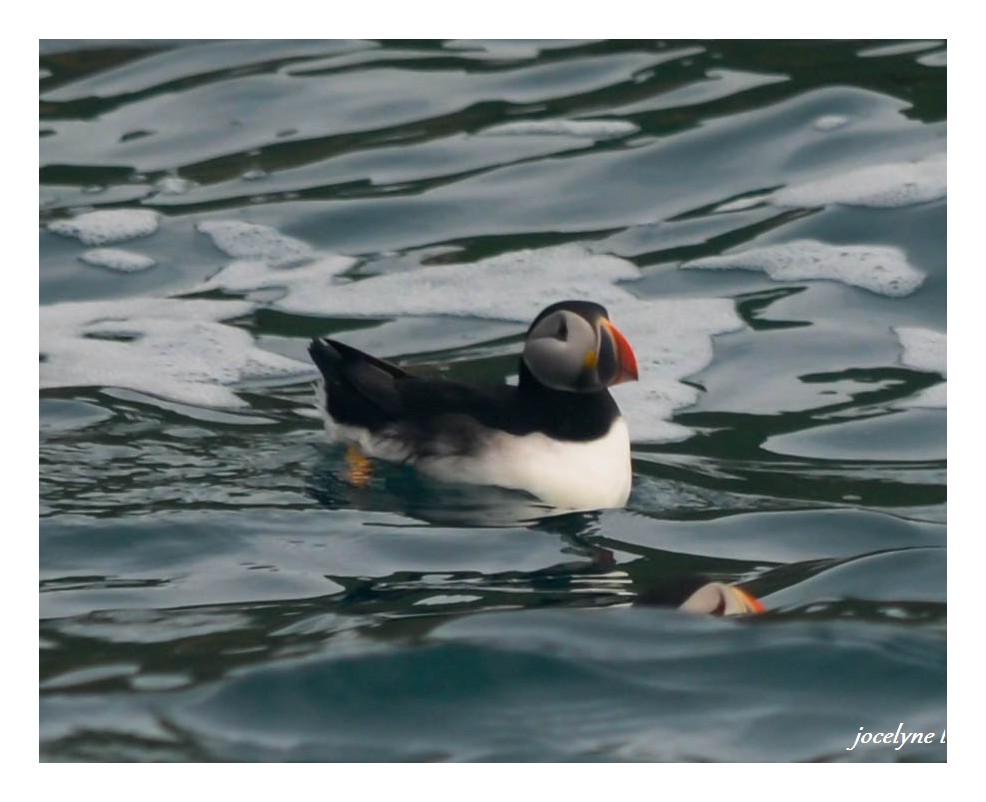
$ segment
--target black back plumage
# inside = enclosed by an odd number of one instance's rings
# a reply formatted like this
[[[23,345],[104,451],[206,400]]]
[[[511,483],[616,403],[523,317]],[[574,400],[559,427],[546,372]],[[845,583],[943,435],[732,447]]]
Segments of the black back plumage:
[[[608,391],[593,393],[571,393],[550,389],[538,383],[521,360],[519,385],[478,385],[454,381],[413,376],[396,366],[332,339],[314,339],[308,350],[325,381],[327,412],[336,422],[377,432],[383,429],[398,430],[403,438],[413,441],[415,450],[420,453],[439,443],[443,452],[468,453],[477,440],[492,429],[522,435],[539,432],[556,439],[571,441],[588,441],[604,436],[620,412]]]

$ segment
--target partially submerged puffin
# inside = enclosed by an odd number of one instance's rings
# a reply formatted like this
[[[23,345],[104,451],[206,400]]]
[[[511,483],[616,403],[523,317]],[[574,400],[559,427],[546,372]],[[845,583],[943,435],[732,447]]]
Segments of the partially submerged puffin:
[[[751,615],[763,613],[767,610],[760,600],[741,587],[714,580],[702,575],[695,574],[668,577],[639,595],[633,604],[649,606],[672,606],[686,612],[722,616]]]
[[[308,350],[321,374],[319,406],[325,417],[326,429],[334,440],[357,445],[366,456],[410,464],[428,475],[444,480],[524,490],[556,509],[579,510],[623,507],[632,485],[628,429],[608,388],[637,378],[637,362],[629,342],[609,320],[606,308],[591,302],[563,301],[544,308],[528,329],[519,367],[519,385],[478,385],[413,376],[396,366],[332,339],[313,339]]]

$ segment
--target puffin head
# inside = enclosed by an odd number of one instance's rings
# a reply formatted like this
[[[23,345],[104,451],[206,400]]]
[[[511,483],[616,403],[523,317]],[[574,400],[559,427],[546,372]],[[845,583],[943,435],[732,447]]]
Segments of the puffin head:
[[[627,338],[609,321],[607,310],[599,304],[582,301],[563,301],[547,307],[534,320],[527,333],[522,360],[535,379],[543,385],[556,390],[580,393],[597,392],[611,386],[638,378],[636,358]]]
[[[671,606],[686,612],[722,616],[761,614],[767,609],[761,601],[740,587],[713,580],[706,576],[695,574],[670,576],[640,594],[634,603],[638,605]]]

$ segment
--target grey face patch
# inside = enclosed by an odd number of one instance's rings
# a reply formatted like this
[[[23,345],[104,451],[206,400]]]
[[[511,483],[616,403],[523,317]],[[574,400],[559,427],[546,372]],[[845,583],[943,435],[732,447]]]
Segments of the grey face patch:
[[[551,389],[575,392],[599,389],[586,381],[587,369],[593,376],[598,355],[599,336],[595,328],[582,316],[567,310],[559,310],[544,317],[528,334],[523,353],[524,362],[536,379]]]

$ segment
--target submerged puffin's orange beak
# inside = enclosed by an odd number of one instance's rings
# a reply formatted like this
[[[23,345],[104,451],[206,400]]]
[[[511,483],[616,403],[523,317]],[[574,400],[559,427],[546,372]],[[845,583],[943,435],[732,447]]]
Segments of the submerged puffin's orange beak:
[[[733,586],[733,589],[740,597],[744,601],[750,612],[757,614],[764,613],[766,608],[760,600],[738,587]]]
[[[616,377],[610,384],[614,385],[629,381],[634,381],[638,379],[638,369],[635,355],[626,337],[606,318],[602,318],[601,323],[610,333],[615,343],[618,355],[619,371]]]

